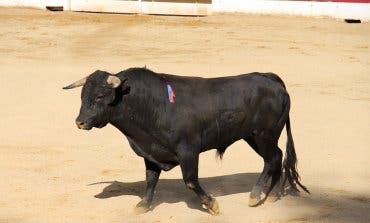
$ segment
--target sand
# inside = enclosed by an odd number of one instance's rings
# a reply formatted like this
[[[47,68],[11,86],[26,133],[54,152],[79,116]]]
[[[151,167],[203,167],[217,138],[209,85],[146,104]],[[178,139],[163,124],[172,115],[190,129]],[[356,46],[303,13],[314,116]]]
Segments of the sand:
[[[115,222],[319,222],[370,222],[370,51],[370,23],[348,24],[335,19],[260,15],[214,15],[206,17],[181,17],[60,12],[55,13],[32,9],[0,8],[0,155],[0,223]],[[218,200],[222,214],[213,217],[202,209],[194,193],[184,187],[179,167],[161,174],[154,199],[153,211],[137,216],[132,209],[144,193],[144,162],[130,148],[125,138],[111,126],[90,131],[79,131],[73,122],[80,108],[80,89],[64,91],[62,87],[99,69],[115,72],[131,67],[145,65],[154,71],[185,75],[213,77],[258,71],[270,71],[279,74],[286,83],[292,99],[291,120],[302,182],[312,191],[312,195],[287,196],[274,203],[266,203],[256,208],[248,207],[248,196],[262,168],[263,161],[245,142],[237,142],[228,149],[222,161],[216,160],[214,150],[202,154],[200,162],[200,183]],[[284,132],[279,143],[284,148],[286,136]]]

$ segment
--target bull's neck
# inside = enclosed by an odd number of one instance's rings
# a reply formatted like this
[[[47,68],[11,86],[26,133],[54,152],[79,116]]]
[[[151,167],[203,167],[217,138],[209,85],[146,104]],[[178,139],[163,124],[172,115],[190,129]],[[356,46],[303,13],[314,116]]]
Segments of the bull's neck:
[[[151,130],[159,128],[161,116],[164,112],[166,100],[165,83],[153,81],[151,87],[148,87],[147,83],[138,83],[128,80],[131,86],[130,93],[123,96],[122,100],[114,110],[111,116],[111,124],[117,128],[126,135],[132,137],[138,134],[147,134],[152,135]]]

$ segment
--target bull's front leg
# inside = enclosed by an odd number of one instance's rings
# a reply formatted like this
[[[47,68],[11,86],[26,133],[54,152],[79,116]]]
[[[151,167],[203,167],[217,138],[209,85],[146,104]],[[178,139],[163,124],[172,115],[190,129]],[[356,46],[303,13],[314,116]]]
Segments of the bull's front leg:
[[[152,201],[156,185],[158,181],[161,170],[156,164],[146,159],[143,160],[145,160],[146,172],[146,182],[147,184],[145,194],[142,200],[136,205],[135,212],[139,214],[144,213],[150,210],[150,208]]]
[[[205,192],[200,185],[198,179],[198,172],[199,154],[198,152],[194,152],[188,149],[184,149],[179,151],[179,158],[183,179],[187,187],[195,192],[200,199],[201,202],[213,216],[219,214],[219,207],[217,201]]]

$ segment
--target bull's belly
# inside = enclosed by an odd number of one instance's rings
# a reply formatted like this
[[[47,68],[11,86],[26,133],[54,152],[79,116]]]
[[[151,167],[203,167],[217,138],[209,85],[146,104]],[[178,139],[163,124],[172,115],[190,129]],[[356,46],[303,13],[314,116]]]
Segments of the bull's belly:
[[[206,151],[212,149],[217,149],[226,148],[235,142],[246,137],[251,134],[252,129],[247,126],[243,126],[242,124],[237,124],[233,125],[225,125],[220,128],[210,128],[203,132],[202,137],[202,151]]]
[[[135,153],[140,156],[158,165],[162,170],[167,171],[173,168],[178,165],[178,160],[175,154],[168,149],[161,145],[154,143],[149,143],[151,144],[137,142],[131,139],[129,139],[130,144]]]
[[[151,152],[150,154],[146,154],[148,155],[147,158],[158,165],[162,170],[167,171],[173,168],[178,165],[178,161],[177,156],[168,149],[163,147],[163,146],[155,144],[153,144],[151,148]]]
[[[219,138],[215,137],[214,139],[211,139],[202,147],[201,152],[204,152],[213,149],[222,150],[226,150],[230,145],[239,140],[243,138],[244,137],[239,136],[229,137],[226,136],[222,137],[222,136]]]

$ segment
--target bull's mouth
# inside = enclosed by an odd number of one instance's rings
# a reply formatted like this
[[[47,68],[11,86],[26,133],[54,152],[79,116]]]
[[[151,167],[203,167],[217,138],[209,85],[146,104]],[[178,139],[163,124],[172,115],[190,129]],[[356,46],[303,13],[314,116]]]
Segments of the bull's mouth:
[[[92,128],[92,126],[82,125],[77,125],[78,128],[84,130],[91,130]]]
[[[76,122],[78,128],[84,130],[90,130],[94,127],[98,128],[102,128],[106,126],[108,124],[103,122],[102,123],[88,124],[86,123]]]
[[[86,127],[80,128],[83,130],[91,130],[93,128],[89,126],[90,127]]]

